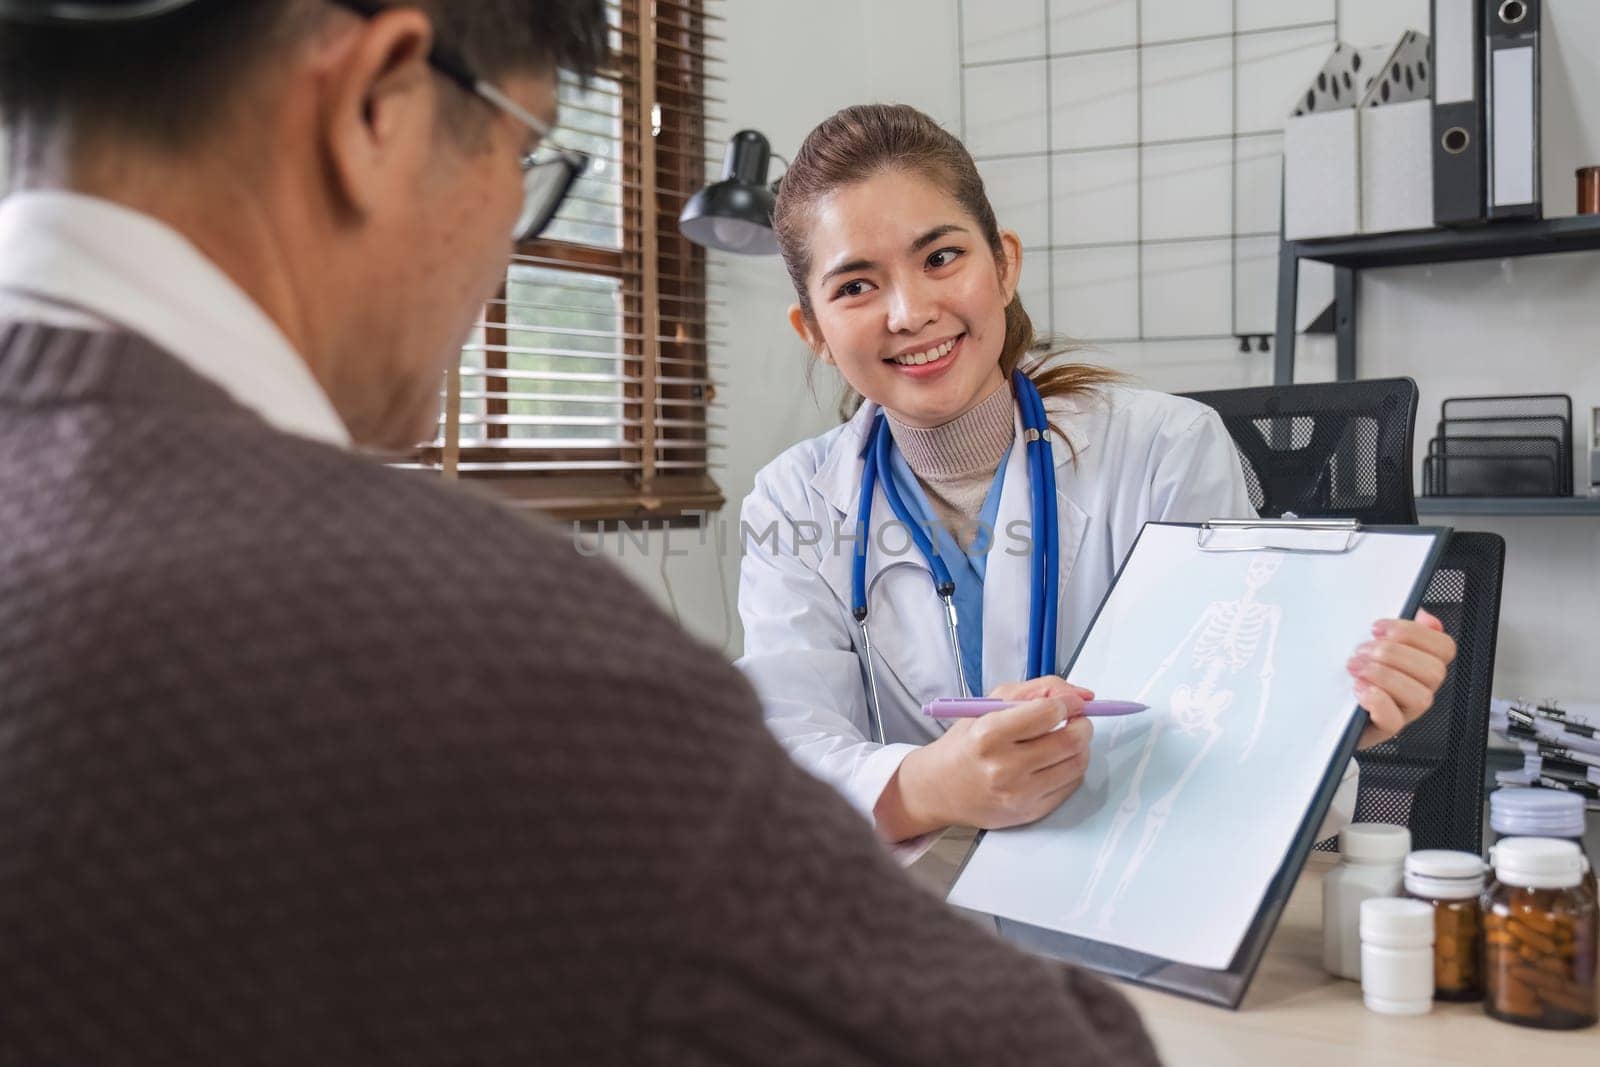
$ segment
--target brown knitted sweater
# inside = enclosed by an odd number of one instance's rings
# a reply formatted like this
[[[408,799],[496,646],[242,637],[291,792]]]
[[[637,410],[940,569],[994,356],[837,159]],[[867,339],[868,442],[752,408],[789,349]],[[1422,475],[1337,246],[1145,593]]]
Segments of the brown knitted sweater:
[[[490,501],[274,430],[168,356],[134,338],[11,324],[0,328],[0,1065],[919,1064],[1141,1064],[1155,1057],[1126,1001],[1096,980],[1016,953],[912,886],[843,801],[797,768],[766,733],[753,696],[734,669],[683,636],[607,564],[579,558],[559,532],[532,526]]]

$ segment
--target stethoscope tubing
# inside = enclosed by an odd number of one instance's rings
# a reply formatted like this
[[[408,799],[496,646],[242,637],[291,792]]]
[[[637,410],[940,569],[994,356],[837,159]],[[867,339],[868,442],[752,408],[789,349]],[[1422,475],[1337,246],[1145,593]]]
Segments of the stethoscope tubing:
[[[927,532],[916,523],[893,481],[891,462],[892,436],[882,410],[875,417],[862,453],[864,464],[858,508],[858,540],[852,568],[852,613],[861,632],[871,740],[883,744],[885,736],[868,625],[866,567],[873,493],[880,483],[892,511],[927,562],[946,613],[947,635],[956,667],[959,690],[964,697],[969,692],[959,644],[959,623],[953,601],[955,582]],[[1040,395],[1021,370],[1014,372],[1015,392],[1026,436],[1025,448],[1029,471],[1033,545],[1030,561],[1030,597],[1028,678],[1055,673],[1059,527],[1054,464],[1048,420]]]
[[[1027,444],[1033,453],[1032,474],[1041,490],[1032,493],[1035,511],[1042,511],[1041,521],[1033,527],[1034,535],[1043,538],[1045,551],[1034,556],[1043,556],[1044,570],[1040,583],[1033,586],[1043,594],[1030,601],[1030,679],[1056,673],[1055,650],[1059,598],[1055,594],[1059,578],[1059,513],[1056,495],[1055,467],[1048,420],[1041,398],[1031,382],[1019,373],[1027,385],[1018,384],[1019,404],[1031,406],[1033,415],[1024,417],[1023,422],[1038,433],[1037,439]],[[1042,617],[1035,620],[1034,613],[1042,613]]]

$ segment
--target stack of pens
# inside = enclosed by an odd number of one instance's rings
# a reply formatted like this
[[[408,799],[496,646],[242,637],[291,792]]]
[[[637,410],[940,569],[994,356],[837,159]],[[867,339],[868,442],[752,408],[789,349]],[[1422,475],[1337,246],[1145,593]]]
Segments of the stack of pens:
[[[1537,786],[1577,793],[1585,797],[1590,810],[1600,810],[1600,711],[1581,711],[1563,708],[1551,703],[1495,700],[1491,706],[1490,728],[1522,750],[1525,765],[1519,770],[1497,772],[1497,781],[1500,786]]]

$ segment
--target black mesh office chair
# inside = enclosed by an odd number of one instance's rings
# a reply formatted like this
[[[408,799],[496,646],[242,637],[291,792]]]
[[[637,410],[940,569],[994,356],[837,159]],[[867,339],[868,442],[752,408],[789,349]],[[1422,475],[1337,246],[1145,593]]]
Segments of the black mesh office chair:
[[[1396,823],[1410,827],[1413,849],[1452,849],[1476,853],[1481,850],[1484,767],[1505,543],[1499,535],[1482,532],[1454,532],[1426,591],[1422,607],[1439,618],[1458,645],[1458,656],[1438,694],[1433,708],[1395,737],[1357,755],[1361,775],[1354,820]]]
[[[1240,453],[1253,504],[1262,517],[1275,518],[1291,513],[1300,517],[1357,518],[1365,524],[1413,524],[1417,522],[1412,477],[1413,436],[1418,400],[1417,384],[1409,378],[1399,378],[1198,392],[1186,395],[1218,409]]]

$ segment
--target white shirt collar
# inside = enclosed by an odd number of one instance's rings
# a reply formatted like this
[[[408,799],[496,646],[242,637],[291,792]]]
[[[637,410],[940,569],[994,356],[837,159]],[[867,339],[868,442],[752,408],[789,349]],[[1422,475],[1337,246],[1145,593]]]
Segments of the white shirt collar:
[[[244,291],[178,232],[155,218],[102,199],[61,191],[25,191],[0,199],[0,320],[40,321],[59,326],[95,329],[118,328],[138,334],[166,351],[281,431],[349,448],[350,435],[325,393],[284,333]]]

